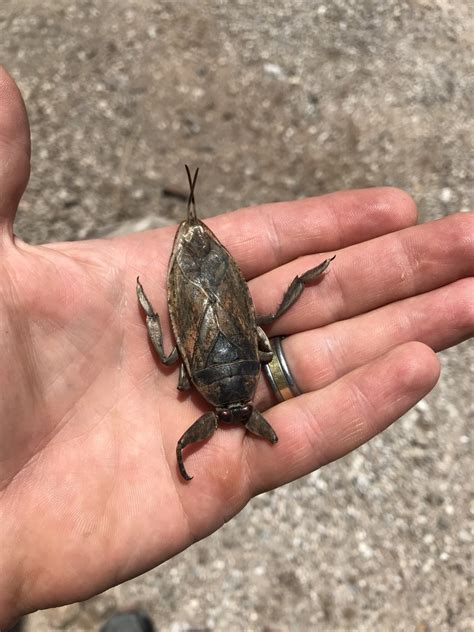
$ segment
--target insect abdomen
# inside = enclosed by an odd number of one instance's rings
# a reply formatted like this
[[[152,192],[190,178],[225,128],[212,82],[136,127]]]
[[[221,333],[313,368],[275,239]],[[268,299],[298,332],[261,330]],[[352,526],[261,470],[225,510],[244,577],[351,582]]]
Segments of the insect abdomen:
[[[197,371],[193,376],[193,380],[196,386],[202,394],[209,402],[215,406],[221,406],[238,402],[245,402],[251,400],[255,391],[256,383],[260,368],[259,364],[257,360],[239,360],[235,362],[212,366]]]

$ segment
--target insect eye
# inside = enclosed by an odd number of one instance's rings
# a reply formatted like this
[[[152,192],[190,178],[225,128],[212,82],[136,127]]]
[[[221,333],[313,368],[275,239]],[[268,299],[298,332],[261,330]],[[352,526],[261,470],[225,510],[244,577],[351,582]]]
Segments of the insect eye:
[[[240,414],[243,421],[247,421],[250,417],[252,413],[252,406],[248,405],[244,405],[240,410]]]
[[[219,419],[223,422],[229,423],[232,419],[232,414],[230,410],[224,409],[219,412]]]

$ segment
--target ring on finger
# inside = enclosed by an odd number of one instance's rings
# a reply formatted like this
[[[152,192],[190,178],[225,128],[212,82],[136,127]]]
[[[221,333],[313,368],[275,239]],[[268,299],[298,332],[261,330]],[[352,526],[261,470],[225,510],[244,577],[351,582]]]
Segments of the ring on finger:
[[[290,370],[285,356],[283,351],[282,344],[283,337],[278,336],[269,339],[273,355],[272,359],[267,363],[263,365],[263,371],[267,379],[271,389],[279,402],[284,401],[301,394],[301,391],[297,385]]]

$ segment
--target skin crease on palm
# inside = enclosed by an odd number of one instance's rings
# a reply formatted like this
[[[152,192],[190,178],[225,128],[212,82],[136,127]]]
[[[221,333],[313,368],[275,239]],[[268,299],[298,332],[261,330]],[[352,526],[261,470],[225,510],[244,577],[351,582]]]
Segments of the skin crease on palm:
[[[176,391],[177,367],[164,368],[153,353],[135,294],[135,278],[139,275],[164,325],[165,350],[173,344],[166,317],[166,271],[175,231],[173,227],[113,239],[31,246],[13,236],[12,223],[29,173],[29,134],[26,114],[18,89],[4,70],[0,73],[0,629],[25,612],[82,600],[153,567],[220,527],[241,509],[252,496],[292,480],[348,453],[387,427],[432,389],[438,379],[439,367],[434,351],[459,343],[472,333],[472,218],[467,212],[416,227],[416,208],[408,194],[389,188],[342,192],[316,198],[244,209],[207,221],[234,257],[248,280],[258,313],[270,313],[293,277],[335,253],[338,257],[320,281],[306,288],[297,303],[268,330],[269,335],[291,334],[284,342],[285,354],[304,395],[277,405],[262,378],[254,401],[280,436],[275,447],[245,433],[242,427],[219,428],[210,441],[186,449],[185,464],[195,480],[186,484],[178,474],[175,451],[177,439],[207,407],[195,392],[184,396]]]

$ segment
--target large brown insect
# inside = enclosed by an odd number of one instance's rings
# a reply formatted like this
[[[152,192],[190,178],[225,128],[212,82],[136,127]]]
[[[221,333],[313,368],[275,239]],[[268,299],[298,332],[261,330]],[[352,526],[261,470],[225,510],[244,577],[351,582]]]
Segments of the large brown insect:
[[[323,262],[292,281],[275,313],[267,316],[257,316],[247,284],[236,262],[207,226],[197,218],[194,193],[199,169],[192,176],[186,164],[190,190],[187,206],[187,218],[178,226],[168,270],[168,302],[170,319],[177,346],[168,355],[164,353],[160,320],[137,278],[137,293],[139,301],[146,314],[146,324],[151,341],[162,362],[167,366],[181,359],[178,390],[188,390],[192,383],[199,392],[216,410],[202,414],[177,442],[177,459],[180,472],[184,479],[191,480],[183,464],[182,451],[189,444],[203,440],[212,435],[220,422],[229,424],[241,422],[248,431],[264,438],[274,445],[278,439],[272,427],[252,404],[262,364],[271,361],[273,353],[268,339],[261,325],[270,323],[284,313],[297,300],[305,285],[323,272],[334,257]]]

